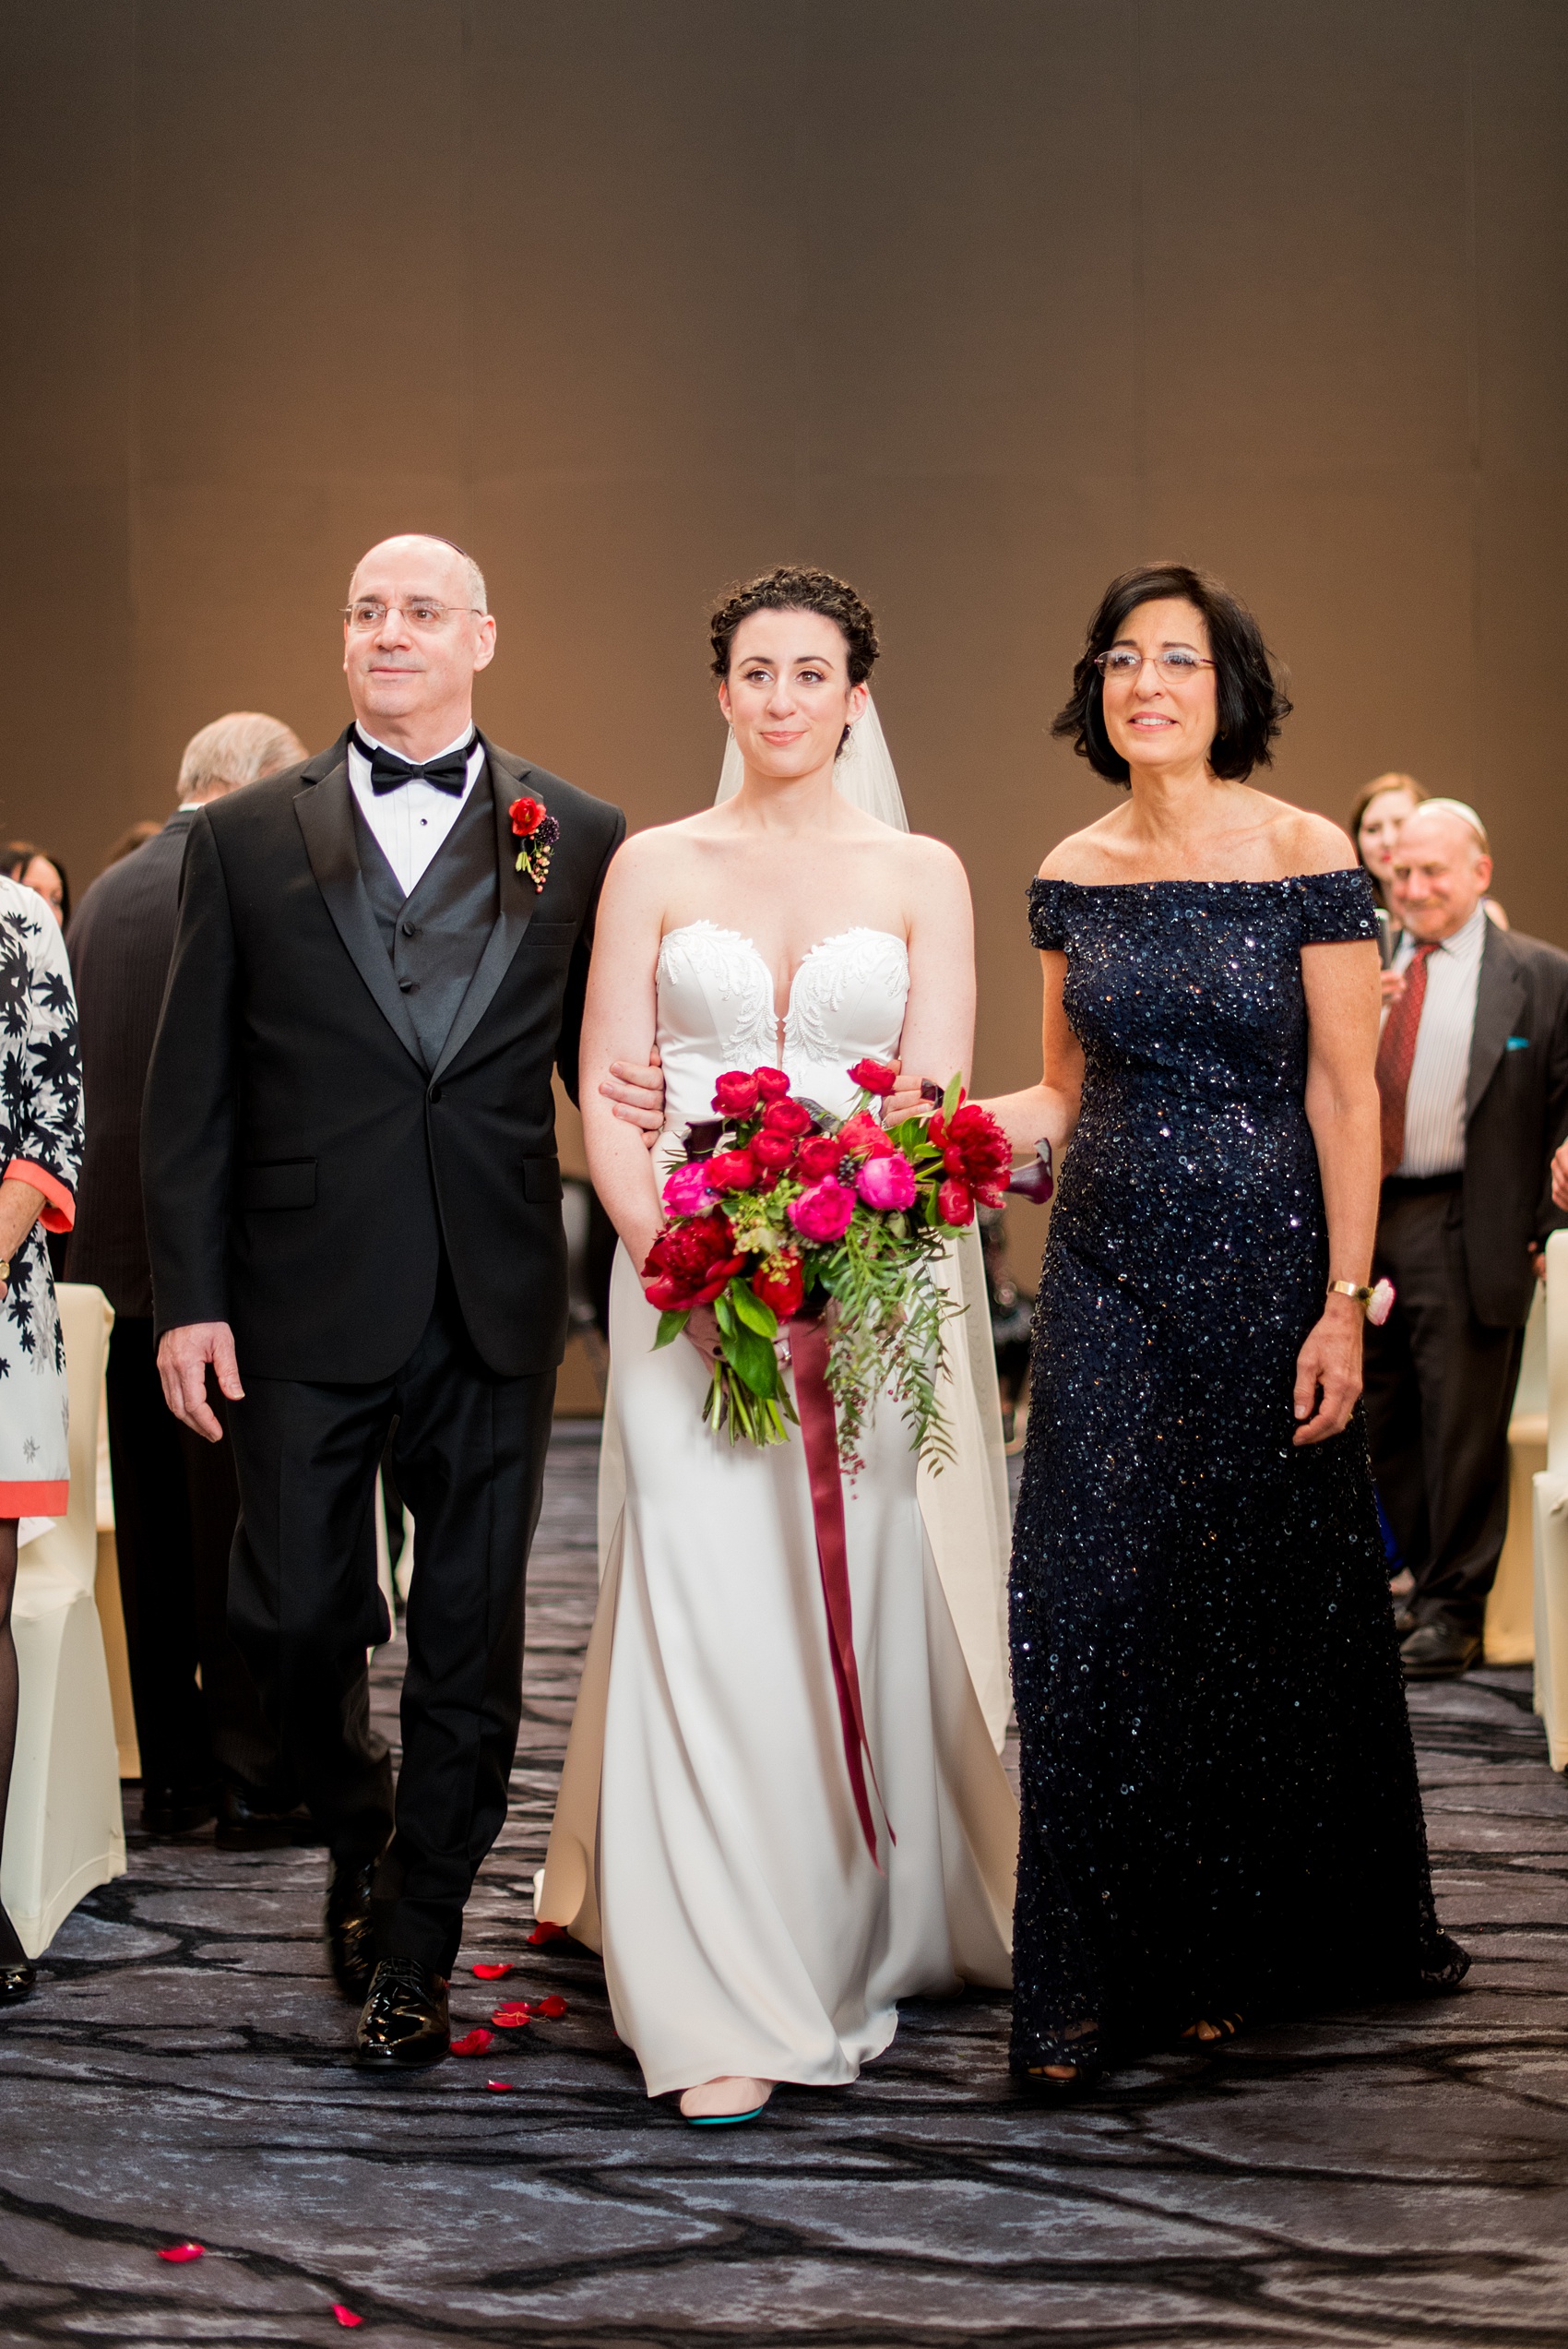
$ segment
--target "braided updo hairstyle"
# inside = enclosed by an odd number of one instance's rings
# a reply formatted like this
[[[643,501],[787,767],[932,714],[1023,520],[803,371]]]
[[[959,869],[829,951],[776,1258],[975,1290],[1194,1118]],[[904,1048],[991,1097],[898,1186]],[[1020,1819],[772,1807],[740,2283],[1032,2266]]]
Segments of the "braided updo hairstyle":
[[[865,683],[880,651],[873,615],[849,584],[825,570],[785,564],[747,582],[731,585],[710,616],[709,626],[713,653],[712,673],[722,682],[729,676],[734,636],[744,618],[764,610],[814,612],[835,623],[846,638],[849,654],[848,668],[850,686]]]

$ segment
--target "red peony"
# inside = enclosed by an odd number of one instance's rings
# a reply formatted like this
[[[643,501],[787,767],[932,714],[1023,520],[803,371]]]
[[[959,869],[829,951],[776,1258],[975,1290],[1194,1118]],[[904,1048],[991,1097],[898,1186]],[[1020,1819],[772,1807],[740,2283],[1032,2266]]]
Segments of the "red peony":
[[[743,1269],[743,1258],[734,1253],[732,1229],[722,1210],[716,1209],[706,1215],[666,1230],[655,1240],[643,1269],[644,1290],[650,1303],[661,1310],[686,1311],[713,1301],[734,1274]]]
[[[877,1062],[868,1057],[858,1062],[848,1070],[848,1074],[856,1084],[873,1095],[885,1098],[897,1089],[898,1072],[896,1068]]]
[[[792,1250],[782,1250],[769,1257],[754,1275],[750,1284],[754,1294],[771,1308],[780,1321],[789,1319],[799,1311],[803,1296],[803,1273],[801,1257]]]
[[[790,1091],[790,1080],[783,1070],[769,1067],[762,1067],[754,1071],[761,1100],[770,1103],[784,1098]]]
[[[798,1101],[791,1099],[776,1099],[770,1102],[764,1114],[764,1130],[794,1137],[809,1132],[814,1121],[811,1113]]]
[[[812,1134],[807,1136],[801,1141],[796,1156],[796,1163],[802,1179],[806,1182],[814,1182],[836,1172],[845,1153],[845,1144],[839,1137]]]
[[[851,1117],[840,1127],[837,1139],[847,1151],[881,1157],[891,1154],[896,1147],[888,1135],[869,1111],[861,1111]]]
[[[513,833],[520,839],[528,838],[537,831],[547,813],[544,804],[532,796],[521,796],[511,804],[508,811]]]
[[[747,1190],[754,1185],[756,1171],[752,1152],[745,1148],[718,1152],[707,1162],[706,1172],[708,1184],[715,1190],[724,1192]]]
[[[989,1207],[1003,1204],[1013,1158],[1010,1141],[997,1122],[977,1103],[962,1101],[948,1119],[938,1109],[928,1122],[929,1139],[942,1151],[945,1170]]]
[[[966,1183],[955,1177],[949,1177],[939,1187],[937,1205],[942,1220],[951,1226],[965,1226],[972,1222],[974,1211],[973,1197]]]
[[[727,1117],[748,1118],[756,1110],[759,1095],[759,1083],[756,1072],[729,1071],[718,1078],[712,1106]]]
[[[766,1127],[754,1138],[749,1149],[758,1166],[778,1172],[788,1165],[795,1154],[795,1138],[792,1134],[771,1131]]]

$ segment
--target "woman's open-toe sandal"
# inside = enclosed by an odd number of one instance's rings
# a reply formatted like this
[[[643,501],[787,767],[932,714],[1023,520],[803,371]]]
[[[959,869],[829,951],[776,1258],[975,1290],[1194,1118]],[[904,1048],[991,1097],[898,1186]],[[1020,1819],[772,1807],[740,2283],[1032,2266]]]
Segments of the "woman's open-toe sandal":
[[[1097,2060],[1075,2065],[1069,2071],[1066,2068],[1029,2067],[1015,2070],[1013,2078],[1030,2098],[1042,2103],[1058,2104],[1067,2102],[1080,2096],[1099,2083],[1101,2067]]]

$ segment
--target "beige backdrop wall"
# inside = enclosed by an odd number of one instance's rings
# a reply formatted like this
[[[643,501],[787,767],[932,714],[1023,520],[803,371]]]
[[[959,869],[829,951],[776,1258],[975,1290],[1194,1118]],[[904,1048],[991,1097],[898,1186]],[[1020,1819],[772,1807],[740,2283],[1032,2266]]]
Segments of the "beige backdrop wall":
[[[0,14],[6,741],[0,826],[59,848],[79,889],[127,820],[165,811],[184,740],[226,707],[271,709],[318,745],[343,722],[336,616],[353,556],[388,530],[425,526],[460,538],[485,564],[501,633],[481,713],[495,735],[651,823],[709,795],[721,745],[706,675],[706,600],[729,577],[790,556],[838,567],[876,602],[888,648],[876,687],[914,819],[962,852],[980,906],[982,1084],[1028,1077],[1037,1017],[1021,892],[1045,847],[1106,805],[1105,788],[1047,737],[1088,607],[1109,574],[1150,554],[1210,564],[1254,602],[1298,698],[1277,773],[1288,795],[1340,813],[1361,779],[1394,765],[1479,802],[1494,826],[1501,895],[1518,924],[1568,945],[1561,824],[1568,14],[1561,0],[10,0]]]

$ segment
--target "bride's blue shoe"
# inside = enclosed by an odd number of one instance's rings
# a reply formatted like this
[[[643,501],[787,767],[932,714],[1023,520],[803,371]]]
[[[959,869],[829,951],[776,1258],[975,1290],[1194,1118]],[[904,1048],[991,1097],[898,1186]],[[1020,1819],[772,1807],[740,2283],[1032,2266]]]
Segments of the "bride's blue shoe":
[[[743,2110],[706,2114],[687,2112],[681,2106],[681,2117],[690,2126],[702,2128],[732,2126],[754,2120],[766,2109],[771,2100],[772,2087],[769,2083],[767,2093],[759,2104]],[[714,2086],[715,2082],[702,2082],[699,2087]],[[682,2095],[696,2093],[696,2090],[687,2090]]]

